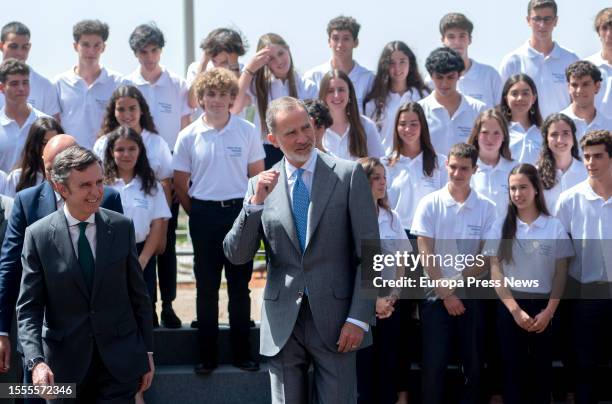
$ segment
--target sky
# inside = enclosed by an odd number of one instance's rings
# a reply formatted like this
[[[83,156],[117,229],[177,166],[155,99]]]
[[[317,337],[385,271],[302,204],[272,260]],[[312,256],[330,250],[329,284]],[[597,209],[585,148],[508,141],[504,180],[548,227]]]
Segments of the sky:
[[[341,14],[353,16],[362,26],[354,58],[361,64],[374,70],[383,45],[393,40],[403,40],[414,50],[421,69],[429,52],[440,45],[439,20],[447,12],[463,12],[474,24],[473,41],[469,51],[471,58],[497,67],[505,54],[520,46],[528,39],[530,32],[525,19],[527,0],[502,1],[468,0],[457,1],[439,0],[416,1],[412,0],[381,0],[374,2],[359,0],[336,0],[333,4],[325,0],[290,1],[282,0],[235,0],[231,2],[214,0],[194,0],[195,39],[192,45],[197,59],[201,57],[199,42],[211,30],[218,27],[239,28],[250,44],[249,52],[240,60],[245,64],[254,53],[259,36],[269,32],[279,33],[290,46],[296,68],[302,72],[329,59],[330,53],[327,43],[326,24],[332,18]],[[72,44],[72,26],[81,19],[96,18],[109,23],[111,32],[101,64],[126,75],[137,68],[137,62],[128,45],[129,34],[138,24],[155,21],[167,37],[161,64],[183,77],[186,72],[183,0],[52,0],[3,0],[0,24],[15,20],[23,22],[30,28],[32,47],[28,63],[42,74],[50,78],[72,67],[77,59]],[[593,28],[594,17],[597,12],[610,4],[609,0],[558,0],[559,21],[553,36],[558,43],[585,58],[600,49],[600,41]]]

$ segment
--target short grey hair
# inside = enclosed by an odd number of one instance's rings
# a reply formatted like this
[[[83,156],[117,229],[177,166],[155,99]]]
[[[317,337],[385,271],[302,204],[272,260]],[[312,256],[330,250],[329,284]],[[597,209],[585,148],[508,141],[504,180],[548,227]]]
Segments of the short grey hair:
[[[74,145],[57,154],[54,160],[51,173],[51,178],[53,182],[60,184],[66,185],[68,179],[72,170],[83,171],[93,164],[101,165],[100,159],[90,150],[80,146]]]
[[[301,109],[308,115],[307,109],[303,101],[289,96],[286,96],[275,99],[269,103],[266,113],[266,124],[269,129],[271,133],[275,133],[276,127],[276,116],[279,112],[283,112],[288,111],[297,110]]]

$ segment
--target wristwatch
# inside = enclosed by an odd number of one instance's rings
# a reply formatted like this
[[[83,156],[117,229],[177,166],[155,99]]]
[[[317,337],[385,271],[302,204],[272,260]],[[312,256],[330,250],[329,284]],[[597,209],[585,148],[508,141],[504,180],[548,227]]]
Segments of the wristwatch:
[[[31,372],[35,366],[39,363],[44,362],[44,358],[42,357],[36,357],[29,360],[28,360],[27,365],[27,369]]]

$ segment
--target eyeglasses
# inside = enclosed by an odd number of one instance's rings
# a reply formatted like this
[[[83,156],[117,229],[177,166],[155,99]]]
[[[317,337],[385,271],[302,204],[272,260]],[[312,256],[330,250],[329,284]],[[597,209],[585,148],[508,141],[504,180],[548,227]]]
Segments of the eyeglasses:
[[[542,17],[538,16],[529,17],[531,18],[529,19],[534,23],[540,23],[549,24],[557,17],[549,16]]]

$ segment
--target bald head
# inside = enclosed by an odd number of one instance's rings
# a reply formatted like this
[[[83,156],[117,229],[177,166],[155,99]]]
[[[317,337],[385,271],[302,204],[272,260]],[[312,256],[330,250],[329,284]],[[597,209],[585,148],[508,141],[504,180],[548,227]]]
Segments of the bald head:
[[[66,134],[60,134],[51,138],[48,142],[43,150],[43,154],[42,155],[44,163],[46,176],[49,181],[50,179],[50,171],[53,165],[54,160],[57,155],[58,154],[69,147],[77,144],[76,140],[73,136]]]

